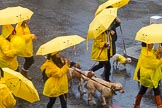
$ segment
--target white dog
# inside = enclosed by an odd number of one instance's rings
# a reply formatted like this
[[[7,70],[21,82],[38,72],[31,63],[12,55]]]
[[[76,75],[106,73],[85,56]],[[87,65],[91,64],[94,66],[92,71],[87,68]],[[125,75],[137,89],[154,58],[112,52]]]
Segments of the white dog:
[[[115,54],[112,58],[113,66],[115,69],[119,69],[119,65],[121,64],[125,67],[123,68],[126,69],[126,64],[127,64],[132,62],[131,58],[128,57],[126,58],[123,56],[119,54]],[[116,68],[115,66],[116,64]]]
[[[113,96],[115,91],[118,91],[120,93],[124,93],[124,89],[121,83],[116,83],[108,82],[102,79],[94,77],[91,78],[90,77],[87,83],[88,93],[88,102],[91,101],[92,101],[92,102],[95,106],[96,102],[94,98],[94,96],[97,89],[101,94],[102,100],[102,105],[105,106],[106,104],[106,99],[108,98],[109,107],[107,108],[111,108],[112,100],[112,96]]]

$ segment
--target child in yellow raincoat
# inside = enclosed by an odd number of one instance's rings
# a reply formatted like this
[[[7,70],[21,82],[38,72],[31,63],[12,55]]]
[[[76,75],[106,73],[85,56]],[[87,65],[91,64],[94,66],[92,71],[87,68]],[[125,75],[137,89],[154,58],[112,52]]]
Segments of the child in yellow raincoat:
[[[14,97],[9,89],[6,85],[4,81],[1,81],[1,75],[2,77],[1,73],[2,74],[0,71],[0,108],[10,108],[15,106],[16,105],[16,101]]]
[[[157,54],[159,54],[159,52],[155,52],[153,48],[154,44],[150,44],[142,43],[142,47],[140,56],[135,70],[134,76],[134,80],[135,80],[139,81],[141,85],[140,90],[137,95],[135,103],[134,108],[140,108],[140,104],[141,100],[147,89],[148,88],[153,88],[154,93],[155,97],[156,105],[157,103],[157,108],[162,108],[161,97],[160,98],[159,82],[162,78],[162,74],[160,66],[162,63],[162,59],[157,59]]]
[[[48,57],[48,61],[47,59],[43,65],[42,65],[40,69],[42,70],[40,71],[44,71],[45,69],[45,72],[48,78],[45,83],[43,93],[45,96],[49,97],[49,101],[47,105],[47,108],[52,108],[52,107],[54,104],[57,97],[59,97],[61,102],[61,107],[63,108],[67,108],[67,101],[68,85],[67,73],[69,70],[69,64],[70,64],[69,60],[65,59],[62,59],[60,53],[61,52],[56,52],[58,53],[49,54]]]

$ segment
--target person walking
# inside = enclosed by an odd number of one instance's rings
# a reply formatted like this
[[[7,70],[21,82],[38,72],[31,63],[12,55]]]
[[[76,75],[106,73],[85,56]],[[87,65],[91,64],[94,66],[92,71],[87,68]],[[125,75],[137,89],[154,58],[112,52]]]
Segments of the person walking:
[[[140,108],[140,103],[143,96],[146,92],[148,88],[152,88],[154,92],[155,97],[155,101],[157,105],[157,108],[162,108],[161,98],[160,95],[159,82],[162,78],[162,75],[160,66],[162,63],[162,59],[159,59],[157,58],[160,53],[162,50],[160,49],[159,49],[156,51],[155,52],[153,48],[154,44],[147,44],[143,42],[142,41],[142,46],[141,53],[139,57],[139,59],[135,70],[134,77],[133,79],[139,82],[141,86],[139,91],[136,97],[134,108]]]
[[[14,45],[11,44],[11,40],[15,34],[15,31],[13,26],[11,25],[3,25],[2,28],[2,32],[0,38],[0,63],[2,66],[0,67],[7,67],[16,71],[20,70],[19,69],[19,67],[17,57],[18,51],[19,49],[11,47]]]
[[[111,66],[110,59],[115,53],[116,55],[116,46],[115,42],[117,41],[117,36],[116,27],[118,27],[119,26],[121,21],[120,20],[119,18],[116,18],[111,25],[108,30],[107,30],[100,35],[95,39],[94,39],[92,47],[91,58],[92,60],[97,61],[98,61],[98,64],[93,66],[90,70],[94,71],[94,72],[98,70],[99,69],[104,67],[105,80],[108,81],[110,81],[109,77],[111,73],[110,70],[111,72]]]
[[[30,67],[31,67],[34,62],[33,51],[33,40],[38,38],[33,34],[31,34],[30,30],[27,24],[27,21],[26,20],[17,24],[15,30],[16,28],[16,34],[23,37],[25,40],[25,46],[26,44],[24,52],[20,55],[17,56],[24,57],[25,61],[22,67],[21,74],[25,76],[27,78],[31,80],[32,78],[27,75],[28,72]]]
[[[68,88],[68,84],[67,73],[69,70],[70,61],[67,59],[63,59],[61,56],[60,52],[56,52],[58,53],[52,53],[48,55],[48,59],[46,60],[44,64],[42,64],[40,68],[43,73],[44,70],[48,78],[45,83],[44,85],[43,94],[44,95],[48,97],[49,97],[49,101],[46,108],[52,108],[52,106],[53,106],[55,102],[57,97],[61,98],[60,99],[61,104],[61,108],[67,108],[67,98]]]

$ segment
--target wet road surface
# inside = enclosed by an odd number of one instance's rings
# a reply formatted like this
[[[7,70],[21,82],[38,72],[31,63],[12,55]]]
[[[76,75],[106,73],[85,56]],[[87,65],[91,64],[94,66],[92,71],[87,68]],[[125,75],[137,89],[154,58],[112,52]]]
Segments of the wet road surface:
[[[102,2],[101,0],[89,0],[85,1],[81,0],[0,0],[1,2],[0,8],[2,9],[11,6],[17,6],[19,5],[31,9],[34,13],[29,24],[32,32],[38,36],[38,40],[34,41],[34,51],[36,52],[40,45],[57,36],[66,35],[76,34],[86,38],[89,23],[92,21],[95,12],[97,8]],[[128,5],[124,7],[119,9],[118,13],[118,17],[122,20],[122,26],[123,36],[125,40],[126,47],[131,47],[140,43],[134,40],[136,32],[142,27],[149,24],[150,16],[157,15],[162,15],[159,10],[162,10],[162,2],[159,0],[146,0],[148,1],[142,0],[143,1],[136,0],[132,0]],[[127,71],[123,72],[116,72],[112,70],[111,80],[114,82],[121,82],[125,89],[125,93],[121,94],[117,93],[113,98],[113,104],[121,107],[122,108],[133,108],[134,100],[135,102],[135,97],[138,91],[138,86],[137,82],[132,79],[136,63],[131,64],[127,65]],[[44,57],[40,56],[35,56],[35,64],[31,67],[29,75],[33,77],[33,82],[39,93],[41,101],[33,104],[28,103],[20,99],[17,99],[17,104],[15,108],[45,108],[49,98],[42,96],[43,85],[41,73],[39,68],[41,64],[45,61]],[[90,50],[86,51],[85,42],[84,42],[77,46],[77,55],[74,54],[71,48],[68,49],[62,52],[64,55],[69,57],[72,61],[79,62],[83,70],[89,70],[94,63],[95,62],[90,60],[91,40],[89,42],[89,49]],[[87,103],[87,94],[80,98],[80,95],[77,89],[77,82],[75,82],[73,87],[68,96],[68,108],[102,108],[100,102],[100,95],[97,91],[96,95],[96,99],[98,102],[97,106],[89,105]],[[156,108],[154,100],[153,93],[148,92],[142,100],[141,107],[144,108]],[[117,45],[118,53],[122,54],[123,52],[122,36],[119,28],[118,31],[118,38]],[[102,69],[95,73],[99,78],[103,71]],[[60,104],[58,100],[53,108],[60,108]],[[20,65],[22,65],[23,59],[19,57]]]

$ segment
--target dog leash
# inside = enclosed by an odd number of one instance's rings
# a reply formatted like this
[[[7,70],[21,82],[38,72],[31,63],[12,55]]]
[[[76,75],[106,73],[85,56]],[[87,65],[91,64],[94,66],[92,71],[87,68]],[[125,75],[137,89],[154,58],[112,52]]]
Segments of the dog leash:
[[[127,57],[127,54],[125,45],[124,38],[121,25],[120,23],[120,29],[122,37],[123,44],[124,50],[124,56]]]
[[[117,91],[111,87],[108,86],[95,80],[96,79],[88,78],[106,87],[111,89],[113,93],[113,94],[117,95],[115,91]],[[75,68],[73,69],[75,70],[84,76],[87,77],[86,75],[82,73],[79,69]]]

